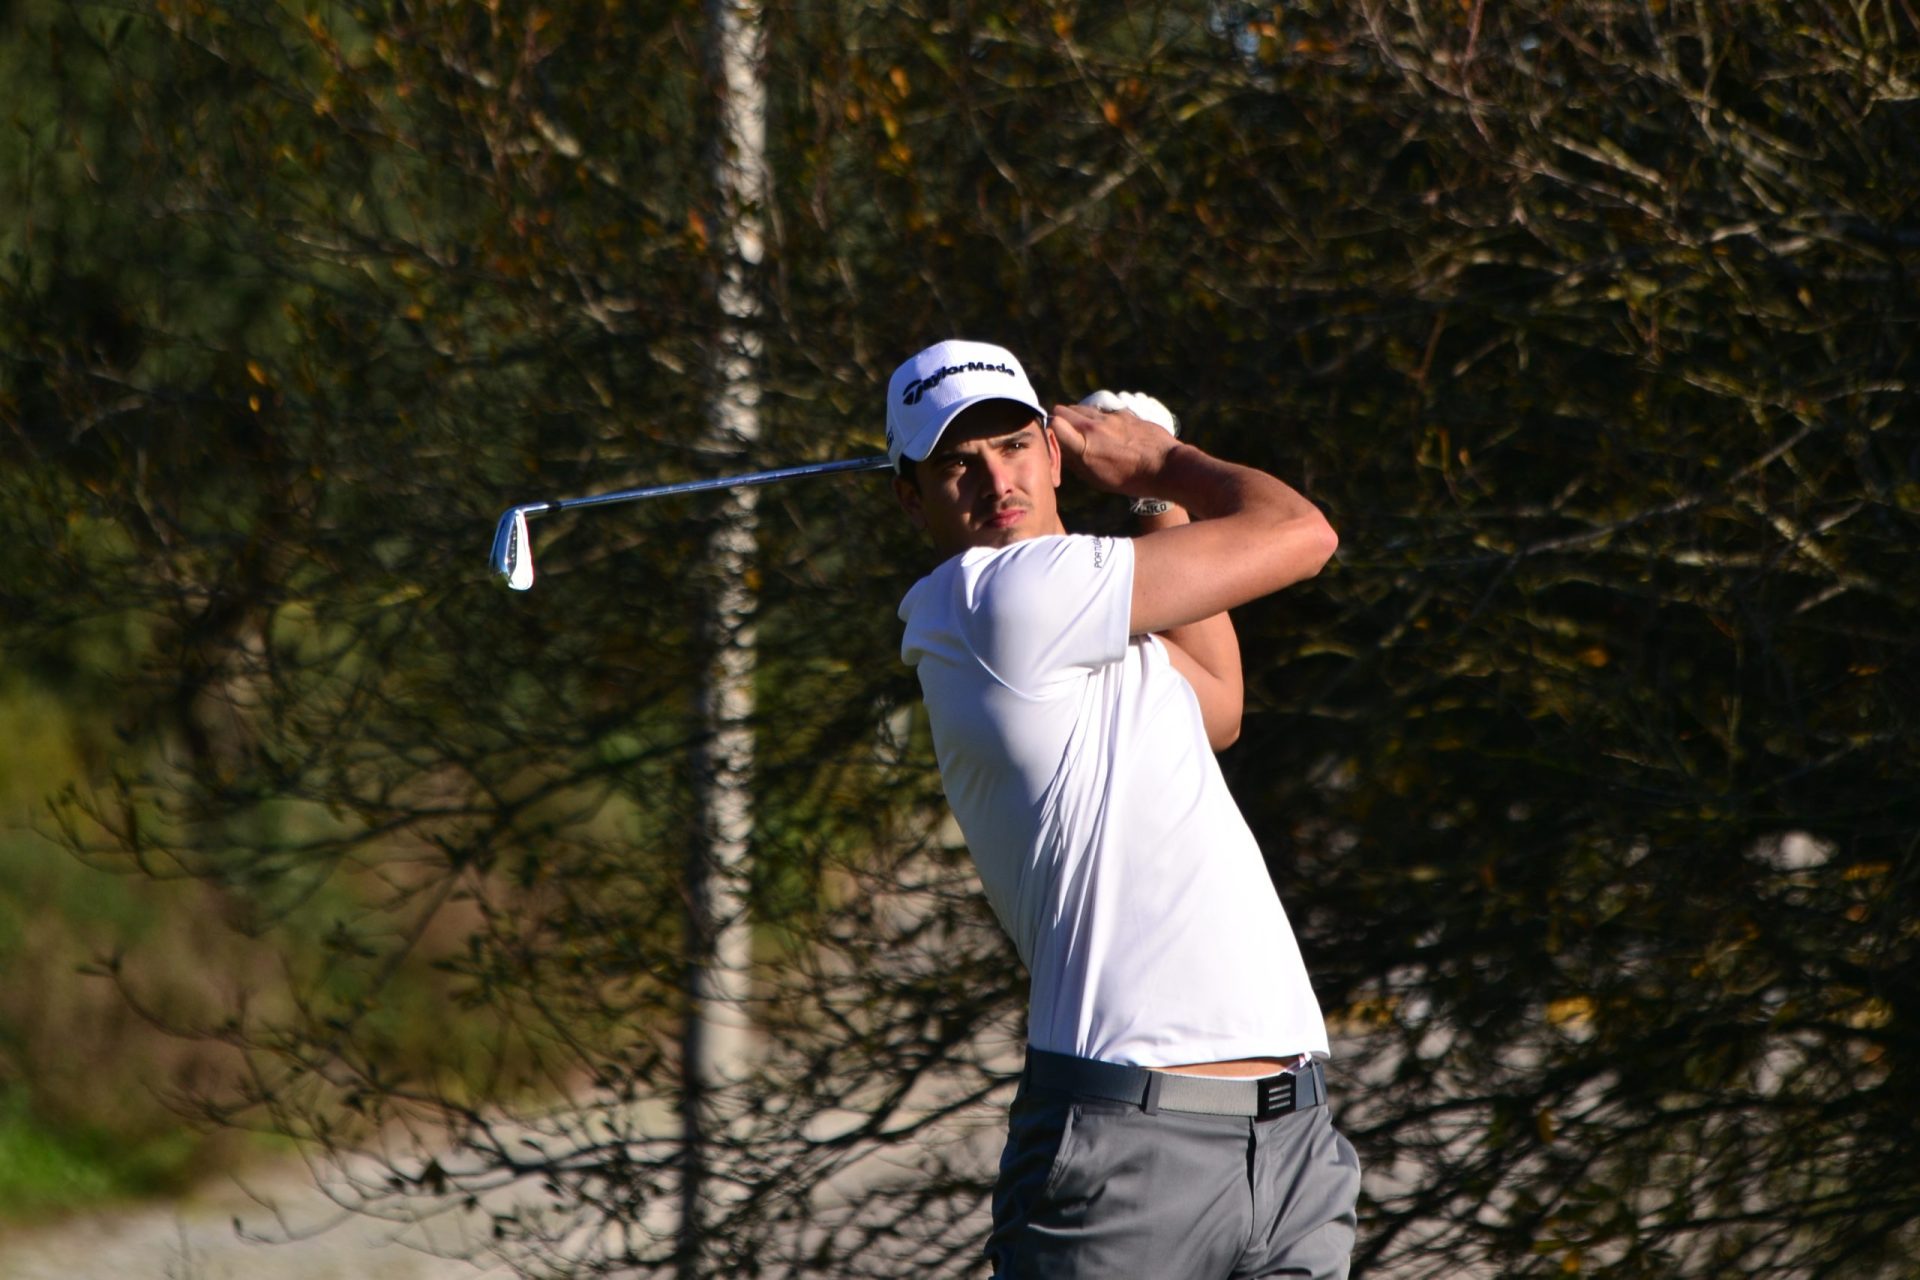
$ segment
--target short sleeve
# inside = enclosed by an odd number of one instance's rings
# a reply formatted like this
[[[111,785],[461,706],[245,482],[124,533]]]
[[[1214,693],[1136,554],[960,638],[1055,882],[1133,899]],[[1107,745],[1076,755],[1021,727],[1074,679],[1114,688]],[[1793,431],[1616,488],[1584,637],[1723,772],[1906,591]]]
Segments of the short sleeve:
[[[1128,649],[1134,560],[1132,540],[1126,538],[1066,535],[1026,540],[962,565],[967,584],[963,636],[977,659],[1003,683],[1021,692],[1038,693],[1057,682],[1121,660]]]

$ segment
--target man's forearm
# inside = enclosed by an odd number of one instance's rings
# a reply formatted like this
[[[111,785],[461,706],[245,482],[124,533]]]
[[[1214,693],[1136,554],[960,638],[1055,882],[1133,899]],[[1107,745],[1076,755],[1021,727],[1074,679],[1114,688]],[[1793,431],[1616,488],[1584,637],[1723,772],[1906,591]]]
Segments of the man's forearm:
[[[1185,508],[1196,520],[1219,519],[1263,507],[1270,508],[1276,519],[1322,518],[1318,508],[1286,483],[1264,472],[1217,458],[1191,445],[1177,444],[1166,456],[1150,485],[1156,495]]]
[[[1186,506],[1197,523],[1160,529],[1136,540],[1133,594],[1129,623],[1132,634],[1161,633],[1200,621],[1318,574],[1336,550],[1339,539],[1319,509],[1291,487],[1263,472],[1226,462],[1168,438],[1163,429],[1126,412],[1106,414],[1078,406],[1057,406],[1050,420],[1066,466],[1100,490],[1136,497],[1156,497]]]
[[[1262,472],[1217,459],[1184,444],[1160,454],[1126,482],[1192,509],[1197,522],[1148,534],[1136,543],[1134,595],[1130,623],[1136,632],[1159,632],[1198,621],[1317,574],[1337,548],[1338,538],[1318,508],[1286,484]]]

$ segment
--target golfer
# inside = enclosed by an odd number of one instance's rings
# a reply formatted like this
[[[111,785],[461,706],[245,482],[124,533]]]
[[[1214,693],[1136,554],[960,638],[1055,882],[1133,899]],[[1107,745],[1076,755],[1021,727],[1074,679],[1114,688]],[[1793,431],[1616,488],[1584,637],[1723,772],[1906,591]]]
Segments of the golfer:
[[[930,539],[940,563],[903,598],[903,660],[918,671],[944,787],[996,914],[1030,973],[1029,1049],[996,1184],[988,1257],[1001,1280],[1346,1277],[1355,1236],[1359,1163],[1325,1107],[1326,1028],[1286,916],[1213,755],[1237,737],[1243,701],[1238,642],[1225,610],[1316,575],[1336,547],[1336,534],[1315,506],[1273,476],[1215,459],[1130,410],[1041,405],[1018,359],[998,345],[947,340],[906,360],[889,382],[886,429],[900,505]],[[1136,498],[1144,530],[1135,538],[1066,534],[1055,501],[1064,468],[1099,490]],[[1131,401],[1158,417],[1165,409],[1142,396]]]

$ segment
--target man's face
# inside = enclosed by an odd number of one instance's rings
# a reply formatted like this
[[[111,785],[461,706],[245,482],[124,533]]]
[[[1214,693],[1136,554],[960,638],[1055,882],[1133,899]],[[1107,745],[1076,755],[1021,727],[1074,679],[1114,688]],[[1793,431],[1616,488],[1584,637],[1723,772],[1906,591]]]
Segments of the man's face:
[[[911,520],[929,534],[937,551],[944,557],[971,547],[1002,547],[1028,538],[1065,532],[1058,514],[1055,490],[1061,479],[1061,457],[1056,439],[1026,408],[1012,401],[987,401],[967,409],[949,425],[930,457],[912,465],[912,475],[894,479],[897,497]]]

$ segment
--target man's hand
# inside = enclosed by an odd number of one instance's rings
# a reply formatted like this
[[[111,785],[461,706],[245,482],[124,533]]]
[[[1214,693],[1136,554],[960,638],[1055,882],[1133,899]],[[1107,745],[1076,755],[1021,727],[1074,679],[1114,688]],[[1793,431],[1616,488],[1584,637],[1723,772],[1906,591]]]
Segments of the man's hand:
[[[1156,398],[1141,392],[1115,392],[1101,388],[1080,400],[1080,405],[1108,412],[1126,410],[1147,421],[1162,427],[1177,438],[1181,434],[1178,420],[1167,406]],[[1161,517],[1176,509],[1173,504],[1157,497],[1135,497],[1129,505],[1133,514],[1144,519]]]
[[[1167,429],[1144,420],[1128,410],[1103,411],[1085,406],[1055,406],[1048,424],[1059,441],[1065,465],[1095,489],[1135,497],[1153,496],[1153,484],[1178,444]]]

